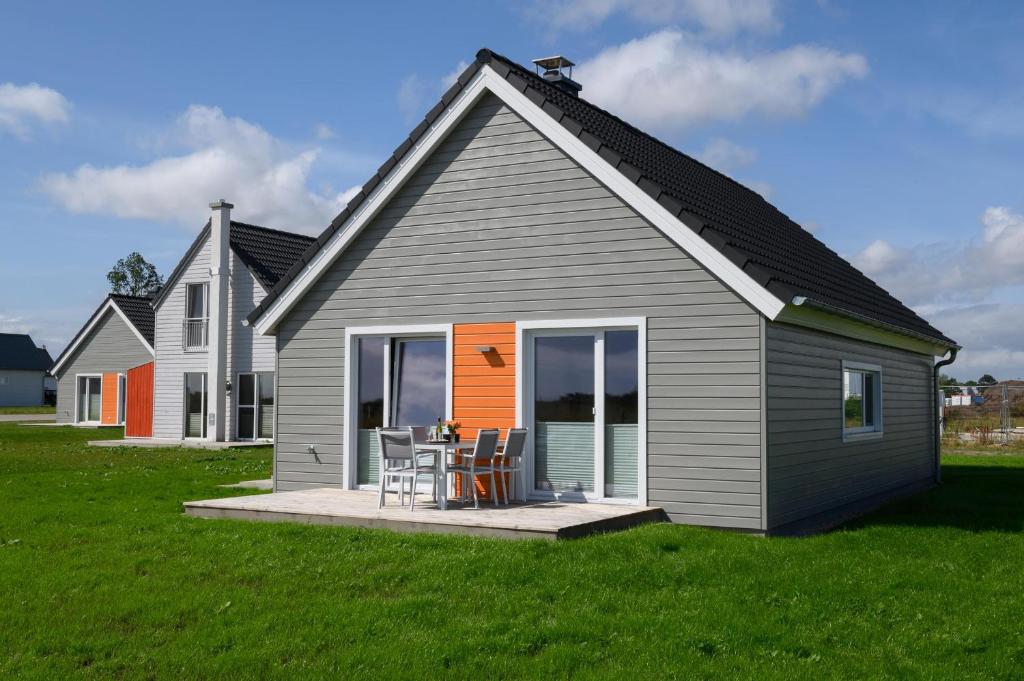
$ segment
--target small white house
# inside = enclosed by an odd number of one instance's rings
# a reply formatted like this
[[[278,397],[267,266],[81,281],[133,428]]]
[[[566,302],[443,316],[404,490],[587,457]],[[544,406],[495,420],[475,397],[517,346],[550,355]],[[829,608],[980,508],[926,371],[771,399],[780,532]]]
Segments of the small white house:
[[[153,395],[153,437],[173,439],[242,440],[272,440],[275,396],[275,338],[257,335],[243,321],[314,240],[310,237],[230,220],[232,205],[222,200],[211,204],[212,216],[153,301],[155,320],[155,361]]]

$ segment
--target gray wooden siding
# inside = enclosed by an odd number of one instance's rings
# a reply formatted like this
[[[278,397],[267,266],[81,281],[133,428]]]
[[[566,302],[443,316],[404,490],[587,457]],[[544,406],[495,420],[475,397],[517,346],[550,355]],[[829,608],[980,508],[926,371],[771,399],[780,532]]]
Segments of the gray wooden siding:
[[[275,485],[278,490],[342,484],[342,448],[344,333],[347,326],[626,316],[648,316],[649,501],[665,508],[676,521],[749,528],[760,528],[760,339],[757,313],[495,98],[490,95],[471,112],[281,323],[277,337],[279,376]],[[306,453],[315,444],[318,459]]]
[[[45,373],[41,371],[9,370],[0,370],[0,406],[41,406],[43,402],[44,379]]]
[[[182,322],[185,316],[186,284],[209,282],[210,244],[208,238],[197,251],[156,312],[156,346],[157,358],[154,383],[154,436],[162,438],[181,438],[183,433],[183,399],[184,373],[189,372],[206,372],[208,368],[208,352],[185,352],[181,346]],[[229,260],[228,335],[227,342],[228,376],[235,385],[238,372],[274,371],[274,339],[255,334],[251,327],[241,325],[242,321],[262,299],[266,293],[233,251]],[[227,395],[226,433],[234,438],[234,395]]]
[[[766,324],[768,504],[769,525],[774,528],[873,496],[932,478],[933,471],[931,383],[932,357],[782,324]],[[880,440],[842,442],[842,360],[876,364],[882,367],[883,436]]]
[[[89,335],[79,346],[72,357],[62,366],[58,382],[58,391],[56,421],[64,423],[75,422],[75,375],[84,373],[123,372],[130,368],[152,361],[153,356],[116,311],[108,310]]]

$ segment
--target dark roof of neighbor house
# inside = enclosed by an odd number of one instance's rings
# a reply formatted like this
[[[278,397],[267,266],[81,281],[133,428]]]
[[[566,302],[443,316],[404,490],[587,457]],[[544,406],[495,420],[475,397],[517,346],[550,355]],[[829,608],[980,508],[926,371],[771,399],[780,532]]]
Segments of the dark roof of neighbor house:
[[[752,190],[632,126],[578,96],[565,91],[518,64],[484,48],[416,128],[248,317],[252,323],[271,305],[314,254],[335,234],[363,201],[435,121],[484,64],[488,64],[532,102],[567,129],[780,300],[789,304],[797,295],[832,308],[951,345],[951,340]]]
[[[37,347],[28,334],[0,333],[0,370],[48,371],[54,362],[46,348]]]
[[[230,224],[229,245],[265,290],[270,291],[314,241],[313,237],[231,220]],[[180,275],[210,232],[210,224],[208,220],[152,302],[153,307],[158,305]]]
[[[152,295],[142,296],[135,296],[123,294],[109,294],[109,298],[119,307],[131,323],[152,347],[154,342],[154,315],[151,303]]]
[[[151,304],[152,296],[136,296],[125,294],[111,294],[107,295],[101,303],[56,359],[50,365],[55,366],[62,362],[68,354],[74,350],[87,331],[105,308],[108,302],[112,303],[122,312],[129,322],[147,342],[152,350],[154,343],[154,312]]]

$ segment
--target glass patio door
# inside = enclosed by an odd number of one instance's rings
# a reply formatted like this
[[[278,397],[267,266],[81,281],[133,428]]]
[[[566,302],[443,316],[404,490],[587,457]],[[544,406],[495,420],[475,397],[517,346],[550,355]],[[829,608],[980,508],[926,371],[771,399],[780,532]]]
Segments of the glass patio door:
[[[238,377],[237,434],[238,440],[256,440],[256,373],[240,373]]]
[[[207,415],[207,373],[194,372],[185,374],[184,396],[185,400],[185,413],[184,438],[202,438],[206,437]]]
[[[534,468],[536,489],[541,491],[589,493],[594,492],[595,445],[595,339],[592,334],[578,335],[538,336],[534,340]]]
[[[100,376],[80,376],[78,380],[78,397],[77,422],[99,422],[101,418],[101,400],[102,380]]]
[[[356,436],[356,485],[376,485],[379,481],[379,449],[375,428],[389,426],[429,426],[446,417],[446,377],[447,373],[446,340],[442,337],[393,337],[367,336],[356,340],[355,386],[357,431]]]
[[[533,482],[535,492],[569,497],[579,495],[589,498],[637,499],[638,495],[639,463],[639,370],[638,333],[635,329],[581,330],[533,332],[530,401],[533,448]]]

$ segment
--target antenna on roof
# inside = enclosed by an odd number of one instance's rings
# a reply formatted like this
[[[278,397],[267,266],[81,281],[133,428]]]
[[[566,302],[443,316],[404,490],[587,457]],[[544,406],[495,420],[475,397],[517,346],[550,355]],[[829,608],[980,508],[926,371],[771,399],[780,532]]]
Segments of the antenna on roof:
[[[560,55],[550,57],[540,58],[532,60],[536,67],[536,73],[541,77],[556,87],[574,96],[582,89],[582,85],[572,79],[572,70],[575,65],[571,60]]]

